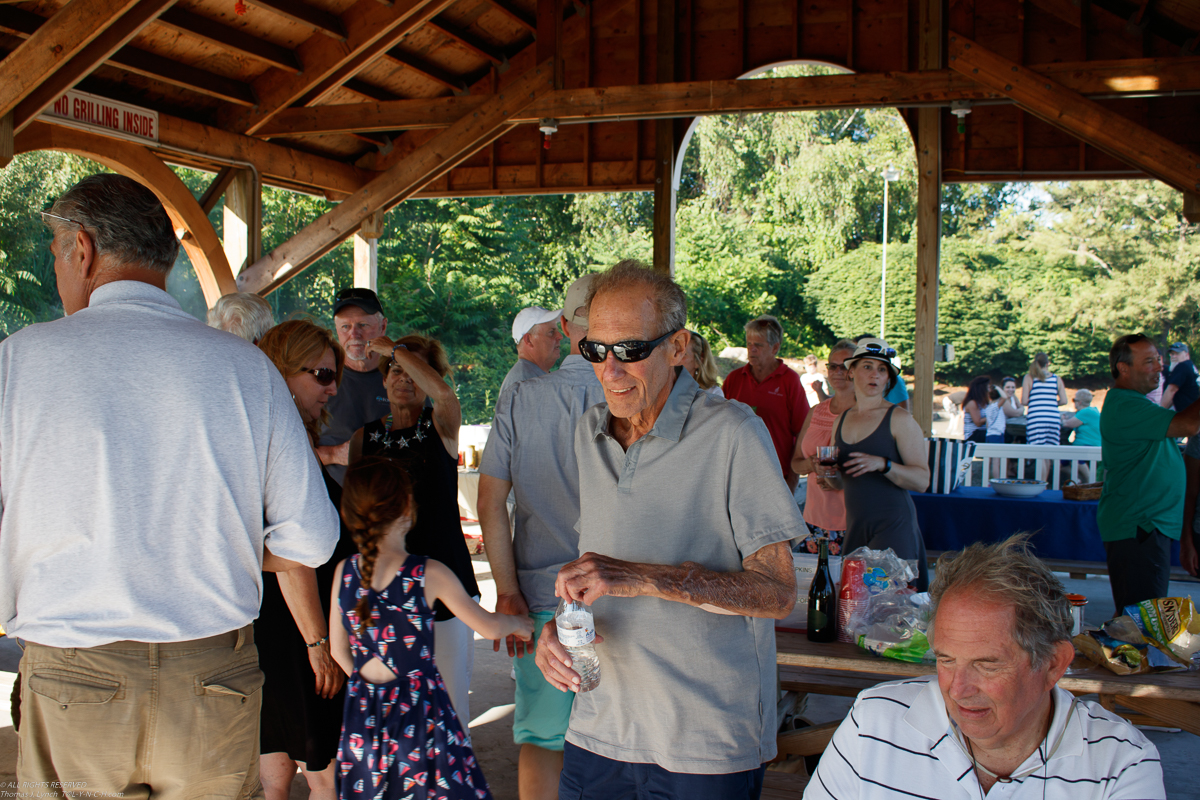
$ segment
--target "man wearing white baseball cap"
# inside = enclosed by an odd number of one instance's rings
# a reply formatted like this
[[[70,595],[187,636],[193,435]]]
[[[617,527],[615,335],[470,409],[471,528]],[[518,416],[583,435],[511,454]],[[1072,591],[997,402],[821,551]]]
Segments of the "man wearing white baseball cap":
[[[548,310],[538,306],[523,308],[515,317],[512,326],[512,335],[517,348],[518,360],[505,376],[500,389],[501,394],[514,383],[547,374],[557,361],[560,354],[559,345],[563,337],[556,324],[562,310]]]

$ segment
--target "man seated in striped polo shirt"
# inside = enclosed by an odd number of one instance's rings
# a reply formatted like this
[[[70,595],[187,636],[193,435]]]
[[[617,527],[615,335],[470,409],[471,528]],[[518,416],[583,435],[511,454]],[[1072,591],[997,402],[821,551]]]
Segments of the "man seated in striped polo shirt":
[[[936,607],[932,641],[938,675],[887,683],[862,692],[831,742],[805,792],[805,800],[914,797],[935,800],[968,800],[972,798],[1087,798],[1154,800],[1166,798],[1157,748],[1130,724],[1093,702],[1079,700],[1055,685],[1073,659],[1070,610],[1060,582],[1028,549],[1026,536],[1018,535],[995,545],[975,544],[955,556],[940,558],[930,592]]]

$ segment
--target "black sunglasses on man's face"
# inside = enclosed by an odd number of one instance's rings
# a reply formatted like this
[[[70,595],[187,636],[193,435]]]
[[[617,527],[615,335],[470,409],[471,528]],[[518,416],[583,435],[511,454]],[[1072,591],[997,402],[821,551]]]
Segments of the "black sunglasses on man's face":
[[[624,363],[638,362],[647,358],[657,346],[678,331],[671,331],[653,340],[647,341],[634,340],[608,344],[582,339],[579,345],[580,354],[588,361],[594,363],[603,363],[611,351],[615,359]]]

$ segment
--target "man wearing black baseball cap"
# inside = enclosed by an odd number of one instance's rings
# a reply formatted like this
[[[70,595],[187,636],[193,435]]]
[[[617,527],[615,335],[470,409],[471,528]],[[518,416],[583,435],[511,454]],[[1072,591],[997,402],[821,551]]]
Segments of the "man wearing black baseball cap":
[[[1169,373],[1166,379],[1160,403],[1164,408],[1172,408],[1178,413],[1200,398],[1200,387],[1196,368],[1191,361],[1188,345],[1183,342],[1176,342],[1168,348],[1170,363]]]
[[[366,288],[350,287],[339,292],[334,303],[334,317],[336,333],[346,354],[345,367],[338,393],[326,406],[330,419],[319,440],[318,453],[323,463],[329,466],[329,474],[341,484],[348,461],[348,443],[354,432],[370,421],[382,418],[390,411],[382,375],[378,370],[380,356],[369,351],[366,344],[372,339],[386,334],[387,322],[375,291]]]

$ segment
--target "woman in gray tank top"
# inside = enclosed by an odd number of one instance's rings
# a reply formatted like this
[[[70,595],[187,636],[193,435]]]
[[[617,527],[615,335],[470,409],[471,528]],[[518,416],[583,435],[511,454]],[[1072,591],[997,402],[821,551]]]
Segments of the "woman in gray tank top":
[[[839,449],[839,468],[843,471],[847,527],[844,545],[845,554],[863,546],[879,550],[890,547],[901,558],[918,561],[917,591],[925,591],[928,586],[928,572],[925,549],[909,490],[924,491],[930,482],[926,446],[922,432],[910,413],[884,400],[884,396],[897,379],[898,370],[891,362],[896,352],[881,339],[863,338],[853,355],[845,361],[856,396],[856,406],[843,413],[836,423],[834,441]]]

